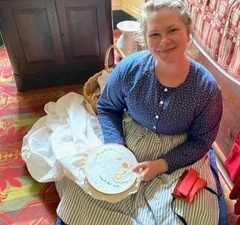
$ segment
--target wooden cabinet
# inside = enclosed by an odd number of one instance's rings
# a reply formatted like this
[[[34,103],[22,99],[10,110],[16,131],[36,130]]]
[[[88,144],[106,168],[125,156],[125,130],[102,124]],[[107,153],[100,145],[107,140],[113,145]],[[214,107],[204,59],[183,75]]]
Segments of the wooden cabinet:
[[[84,82],[92,75],[103,68],[104,64],[104,57],[106,49],[113,41],[112,21],[111,0],[4,0],[0,0],[0,27],[3,38],[13,69],[14,77],[19,91],[24,91],[33,88],[54,85],[70,84],[80,82]]]

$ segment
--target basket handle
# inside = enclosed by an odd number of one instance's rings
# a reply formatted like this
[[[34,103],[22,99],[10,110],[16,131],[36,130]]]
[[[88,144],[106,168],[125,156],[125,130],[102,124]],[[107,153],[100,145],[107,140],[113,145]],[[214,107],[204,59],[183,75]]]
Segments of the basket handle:
[[[109,57],[111,50],[115,50],[114,49],[117,51],[121,58],[125,58],[125,55],[120,48],[119,48],[115,45],[110,45],[107,49],[105,55],[105,60],[104,64],[105,68],[107,71],[111,71],[113,69],[109,67]]]

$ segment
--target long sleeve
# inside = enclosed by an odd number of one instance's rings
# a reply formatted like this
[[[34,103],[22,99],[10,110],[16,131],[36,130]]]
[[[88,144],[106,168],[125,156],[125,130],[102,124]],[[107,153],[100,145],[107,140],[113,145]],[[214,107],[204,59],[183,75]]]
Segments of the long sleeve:
[[[192,122],[188,132],[187,133],[187,141],[181,145],[177,147],[162,157],[169,163],[169,169],[168,173],[170,173],[177,169],[191,164],[195,162],[204,156],[209,150],[217,135],[218,130],[222,114],[222,100],[221,93],[218,89],[214,89],[211,94],[209,93],[208,101],[204,102],[205,101],[201,102],[202,108],[199,113]]]
[[[126,105],[124,101],[124,94],[122,91],[122,80],[119,75],[120,72],[118,68],[115,68],[111,75],[109,80],[105,87],[103,92],[99,100],[97,105],[99,114],[99,118],[101,126],[103,133],[105,143],[114,143],[123,144],[125,143],[125,139],[123,134],[122,119]]]

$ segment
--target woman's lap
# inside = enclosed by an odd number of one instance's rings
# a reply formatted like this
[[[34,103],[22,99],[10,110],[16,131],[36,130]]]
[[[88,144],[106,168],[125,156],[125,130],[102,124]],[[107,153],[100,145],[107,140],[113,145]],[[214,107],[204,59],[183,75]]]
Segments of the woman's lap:
[[[66,190],[67,193],[61,190],[62,199],[58,210],[60,218],[63,215],[62,219],[72,225],[84,225],[89,224],[93,225],[104,224],[104,225],[111,224],[111,222],[106,222],[114,218],[116,219],[115,224],[121,224],[120,221],[124,221],[124,224],[139,224],[138,221],[143,224],[156,224],[152,216],[152,221],[148,221],[149,215],[155,212],[156,216],[161,222],[160,224],[169,224],[176,225],[181,223],[171,210],[171,204],[172,198],[171,193],[177,181],[184,170],[180,169],[171,175],[162,175],[156,178],[145,187],[144,192],[144,197],[140,192],[131,196],[131,207],[133,207],[132,211],[130,215],[122,215],[129,212],[124,207],[125,200],[121,203],[112,206],[112,211],[110,205],[106,204],[96,206],[93,200],[89,200],[90,196],[86,196],[82,194],[76,184],[70,181],[71,185],[71,188]],[[127,125],[128,127],[126,131],[127,139],[127,143],[130,148],[137,157],[140,162],[144,156],[144,148],[151,152],[147,157],[150,157],[149,160],[153,160],[158,157],[162,153],[157,151],[166,151],[165,145],[163,146],[161,142],[162,137],[166,143],[169,149],[167,150],[171,150],[171,144],[180,144],[185,138],[184,136],[176,137],[167,137],[163,136],[159,137],[150,133],[146,130],[139,127],[132,121]],[[201,221],[195,221],[193,217],[186,214],[182,211],[183,207],[187,213],[189,211],[196,216],[200,210],[207,217],[205,221],[210,225],[214,225],[218,224],[218,201],[212,196],[207,193],[206,197],[201,197],[201,193],[199,202],[196,198],[195,207],[184,203],[175,201],[175,205],[177,210],[190,221],[189,224],[196,225]],[[205,174],[209,172],[209,160],[203,159],[193,165],[201,174]],[[94,223],[89,222],[91,219],[91,215],[98,217],[101,221],[101,216],[105,220]],[[90,217],[85,220],[71,217],[79,217],[85,215]],[[206,177],[206,178],[215,183],[213,176]],[[204,163],[206,166],[207,170],[202,169]],[[166,206],[162,207],[162,202],[165,201]],[[65,213],[64,210],[70,210],[69,214]],[[214,218],[211,218],[211,213],[215,214]],[[209,206],[209,199],[211,199],[211,206]],[[129,205],[129,201],[126,201],[126,205]],[[65,225],[63,222],[57,225]],[[82,209],[83,207],[87,207],[87,209]],[[98,220],[92,218],[95,222]],[[137,132],[133,133],[133,129]],[[213,188],[217,188],[213,184]],[[165,198],[161,196],[169,196]],[[75,215],[71,213],[75,211]],[[99,211],[100,215],[96,215]],[[83,199],[79,196],[84,196]],[[135,133],[138,135],[134,137]],[[202,201],[205,203],[198,203]]]

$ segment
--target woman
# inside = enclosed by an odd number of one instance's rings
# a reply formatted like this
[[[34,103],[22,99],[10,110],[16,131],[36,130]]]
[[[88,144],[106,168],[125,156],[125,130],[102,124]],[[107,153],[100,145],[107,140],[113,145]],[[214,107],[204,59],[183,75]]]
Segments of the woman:
[[[192,168],[198,171],[201,178],[206,180],[210,188],[217,192],[217,187],[214,175],[210,167],[211,160],[208,153],[217,134],[222,112],[222,105],[221,92],[217,83],[209,71],[186,55],[187,44],[190,40],[191,21],[190,14],[182,0],[152,0],[144,4],[140,22],[139,40],[147,46],[148,50],[135,53],[122,60],[113,72],[98,102],[99,118],[101,125],[105,143],[117,143],[127,146],[136,156],[138,163],[134,169],[135,172],[144,171],[144,179],[137,193],[129,196],[123,200],[114,204],[96,200],[87,195],[75,183],[68,181],[67,189],[61,190],[60,184],[56,184],[61,197],[61,201],[57,211],[60,219],[57,224],[82,225],[129,225],[149,225],[154,224],[169,225],[182,224],[197,225],[201,224],[215,225],[219,224],[219,218],[220,214],[218,197],[210,192],[202,189],[196,196],[192,204],[176,199],[173,204],[172,193],[180,177],[186,169]],[[196,215],[202,215],[196,219]]]

